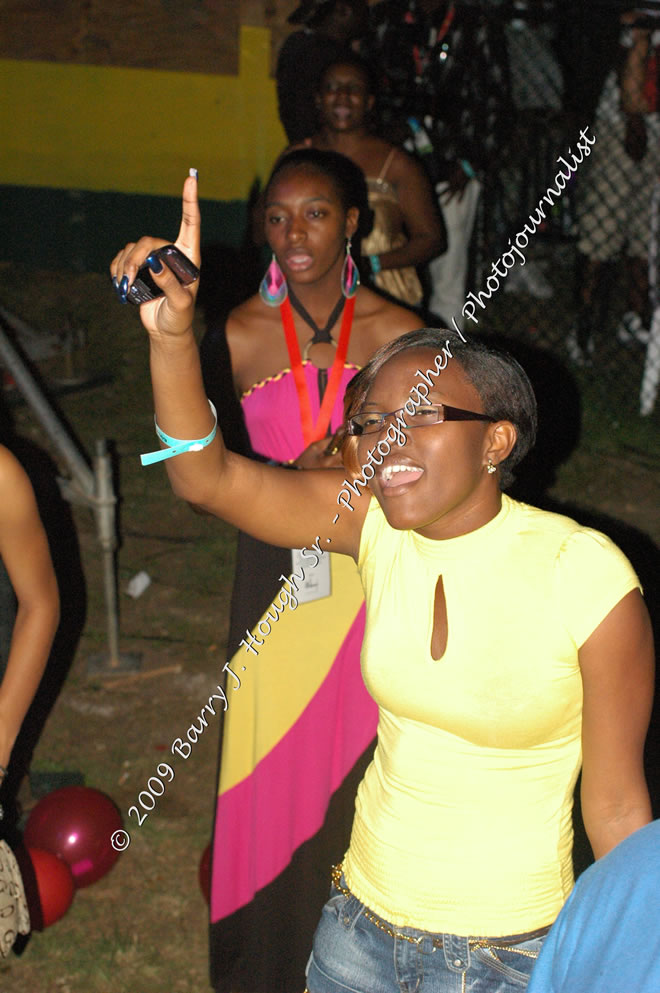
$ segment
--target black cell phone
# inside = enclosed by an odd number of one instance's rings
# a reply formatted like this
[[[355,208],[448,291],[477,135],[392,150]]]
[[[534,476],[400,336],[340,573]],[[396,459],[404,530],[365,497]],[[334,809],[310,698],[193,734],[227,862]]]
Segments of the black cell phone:
[[[171,244],[162,247],[151,254],[161,260],[174,274],[179,282],[184,285],[189,285],[199,278],[200,272],[198,267],[182,252],[175,245]],[[162,288],[158,287],[152,278],[149,266],[145,264],[139,269],[136,277],[127,294],[127,299],[136,305],[149,301],[163,294]]]

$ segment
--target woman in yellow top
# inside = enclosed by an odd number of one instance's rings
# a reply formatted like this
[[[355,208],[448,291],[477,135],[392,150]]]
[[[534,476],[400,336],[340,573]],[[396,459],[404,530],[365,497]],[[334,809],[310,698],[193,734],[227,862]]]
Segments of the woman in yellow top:
[[[378,351],[349,389],[343,470],[293,472],[248,461],[225,450],[204,394],[192,322],[196,286],[184,287],[164,268],[153,276],[166,295],[141,307],[141,318],[149,334],[156,414],[171,482],[177,495],[270,542],[345,553],[357,560],[368,604],[362,663],[366,685],[379,704],[378,748],[358,791],[351,843],[315,937],[307,972],[309,993],[397,993],[404,988],[429,993],[510,993],[523,989],[545,933],[571,890],[572,791],[582,764],[582,812],[596,858],[652,818],[642,759],[654,687],[651,625],[631,565],[609,539],[567,518],[520,504],[500,491],[535,439],[536,409],[529,381],[514,359],[447,331],[413,330]],[[186,180],[178,247],[198,262],[200,221],[195,179]],[[146,237],[118,253],[110,269],[119,286],[131,283],[139,266],[162,241]]]
[[[375,101],[373,81],[367,64],[356,55],[347,54],[342,60],[328,66],[321,78],[316,100],[321,129],[305,143],[320,149],[336,151],[348,157],[362,169],[367,181],[370,208],[373,212],[373,226],[368,236],[362,240],[361,250],[374,285],[396,299],[413,306],[422,303],[423,290],[415,267],[422,266],[445,251],[447,246],[443,222],[437,208],[429,180],[419,163],[402,149],[374,134],[369,125],[369,116]]]

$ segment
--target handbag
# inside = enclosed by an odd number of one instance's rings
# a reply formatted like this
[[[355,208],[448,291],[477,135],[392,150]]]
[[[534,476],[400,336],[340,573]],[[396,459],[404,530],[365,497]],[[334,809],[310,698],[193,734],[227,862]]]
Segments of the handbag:
[[[30,918],[21,874],[16,859],[12,850],[4,840],[0,840],[0,955],[5,958],[11,950],[15,941],[19,934],[25,935],[30,932]]]

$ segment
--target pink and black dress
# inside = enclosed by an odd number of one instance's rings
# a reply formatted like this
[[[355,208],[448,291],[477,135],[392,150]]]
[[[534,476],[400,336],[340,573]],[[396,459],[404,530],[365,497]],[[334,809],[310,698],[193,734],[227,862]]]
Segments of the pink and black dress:
[[[301,993],[314,931],[327,896],[329,866],[342,858],[348,845],[356,790],[373,750],[377,721],[377,709],[364,687],[359,670],[364,623],[363,594],[354,561],[343,555],[312,555],[293,566],[291,550],[274,548],[240,533],[228,648],[229,665],[240,681],[227,674],[228,709],[224,719],[212,851],[210,948],[212,985],[220,993]],[[306,446],[301,425],[300,392],[290,368],[247,389],[241,402],[252,446],[260,456],[283,462],[296,458]],[[328,559],[330,563],[330,594],[294,606],[290,597],[279,596],[284,578],[293,576],[298,586],[307,582],[312,592]],[[344,390],[358,368],[344,363],[330,417],[331,433],[342,423]],[[318,369],[309,361],[301,362],[314,423],[320,410]],[[239,644],[248,629],[263,642],[256,655]],[[327,533],[320,536],[320,547],[333,531],[330,518]]]

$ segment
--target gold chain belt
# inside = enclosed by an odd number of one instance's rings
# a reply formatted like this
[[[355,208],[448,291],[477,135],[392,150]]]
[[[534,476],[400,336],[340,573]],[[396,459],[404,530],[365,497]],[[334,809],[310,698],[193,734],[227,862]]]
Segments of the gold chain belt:
[[[482,948],[490,950],[509,950],[526,957],[537,958],[536,953],[511,947],[523,942],[544,936],[549,930],[549,925],[529,932],[494,938],[468,938],[468,944],[469,948]],[[399,938],[413,944],[419,944],[425,936],[415,937],[396,931],[384,921],[371,912],[368,908],[364,906],[363,915],[366,919],[392,938]],[[349,889],[341,884],[342,863],[332,867],[331,877],[334,885],[340,893],[348,897],[354,896]],[[443,938],[432,937],[433,947],[443,948]]]

